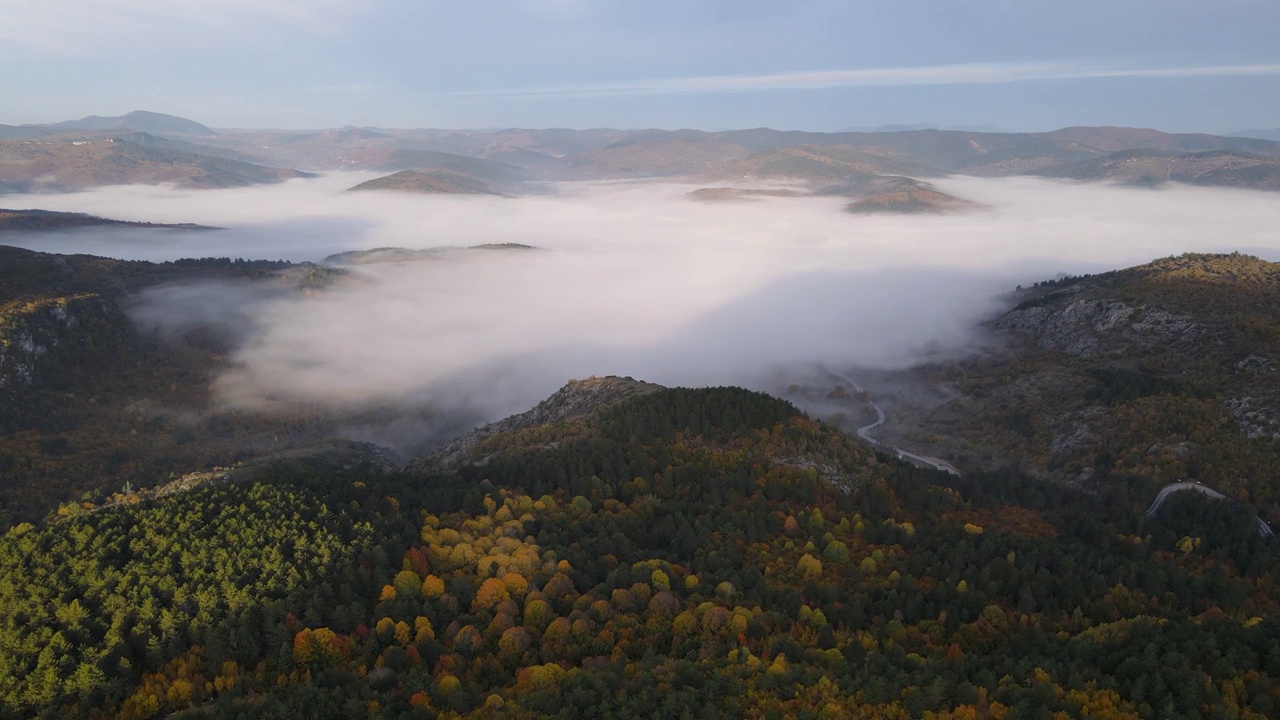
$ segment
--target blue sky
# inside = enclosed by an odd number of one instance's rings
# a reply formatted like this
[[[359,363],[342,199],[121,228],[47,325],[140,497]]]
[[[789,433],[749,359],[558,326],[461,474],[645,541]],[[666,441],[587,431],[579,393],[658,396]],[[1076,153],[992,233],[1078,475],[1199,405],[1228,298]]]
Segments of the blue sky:
[[[1270,0],[1077,0],[1071,3],[1030,0],[823,0],[700,2],[696,0],[202,0],[5,0],[0,6],[0,82],[6,89],[0,117],[2,123],[44,122],[145,109],[182,115],[216,127],[332,127],[350,124],[390,127],[771,127],[819,130],[916,122],[1039,130],[1078,124],[1110,124],[1212,132],[1280,126],[1280,2]]]

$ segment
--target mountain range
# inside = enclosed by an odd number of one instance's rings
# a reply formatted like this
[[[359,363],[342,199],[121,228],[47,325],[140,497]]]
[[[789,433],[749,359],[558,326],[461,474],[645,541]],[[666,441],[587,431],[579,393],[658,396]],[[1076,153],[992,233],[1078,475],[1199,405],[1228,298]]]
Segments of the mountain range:
[[[140,111],[116,118],[96,118],[37,126],[0,126],[0,191],[67,190],[106,184],[173,182],[186,187],[229,187],[301,176],[303,171],[357,170],[412,174],[372,181],[362,188],[437,193],[521,194],[532,191],[531,180],[565,181],[662,178],[716,187],[730,182],[799,181],[815,191],[889,175],[920,179],[955,174],[986,176],[1030,175],[1149,184],[1167,181],[1273,190],[1280,167],[1280,142],[1255,137],[1165,133],[1154,130],[1111,127],[1076,127],[1041,133],[886,128],[873,132],[816,133],[762,128],[732,131],[591,129],[419,130],[350,127],[314,131],[230,130],[217,133],[196,122]]]

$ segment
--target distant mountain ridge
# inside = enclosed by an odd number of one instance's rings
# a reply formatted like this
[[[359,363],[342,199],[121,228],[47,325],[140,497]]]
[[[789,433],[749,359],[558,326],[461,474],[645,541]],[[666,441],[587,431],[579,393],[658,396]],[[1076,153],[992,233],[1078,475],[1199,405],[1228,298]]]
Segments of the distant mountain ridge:
[[[107,117],[92,115],[82,119],[36,125],[38,127],[54,132],[77,131],[129,130],[160,135],[170,134],[177,135],[212,136],[217,134],[214,130],[200,123],[176,116],[146,111],[134,111],[121,116]]]
[[[1259,139],[1274,141],[1280,141],[1280,128],[1274,128],[1272,129],[1266,129],[1248,130],[1233,132],[1228,134],[1229,137],[1237,137]]]
[[[1118,127],[1070,127],[1039,133],[993,132],[994,128],[938,129],[925,125],[883,126],[864,131],[827,133],[754,128],[722,131],[643,129],[396,129],[352,126],[318,130],[228,130],[218,133],[197,121],[140,111],[117,117],[97,117],[44,125],[0,126],[0,191],[57,190],[111,183],[176,182],[191,187],[218,187],[262,181],[263,170],[158,171],[155,166],[114,157],[79,157],[62,147],[121,139],[151,148],[252,165],[325,171],[358,170],[398,173],[362,187],[427,192],[517,195],[532,187],[509,185],[531,180],[560,181],[672,178],[699,183],[762,179],[799,181],[816,186],[866,181],[879,176],[933,177],[954,174],[994,177],[1029,175],[1113,179],[1087,163],[1095,161],[1107,166],[1113,153],[1147,151],[1174,154],[1224,152],[1255,156],[1257,160],[1237,159],[1230,172],[1191,172],[1195,184],[1276,189],[1269,161],[1280,160],[1280,141],[1248,135],[1267,135],[1270,130],[1224,136],[1167,133],[1151,129]],[[27,160],[5,165],[2,155],[13,152],[14,143],[44,146],[44,153],[65,154],[71,168],[56,162],[40,176],[30,176]],[[1191,171],[1156,172],[1178,183]],[[1206,165],[1208,157],[1177,161],[1181,166]],[[69,184],[60,179],[68,172],[84,179]],[[176,165],[208,164],[185,156]],[[43,177],[58,177],[58,182],[36,182]]]

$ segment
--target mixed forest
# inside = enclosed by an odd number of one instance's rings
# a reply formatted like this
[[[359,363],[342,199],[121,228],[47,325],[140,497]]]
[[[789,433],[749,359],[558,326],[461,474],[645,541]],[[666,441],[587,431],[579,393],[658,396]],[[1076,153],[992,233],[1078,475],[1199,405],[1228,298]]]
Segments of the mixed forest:
[[[498,423],[439,457],[413,462],[299,462],[265,437],[296,443],[331,433],[333,419],[316,412],[277,416],[206,412],[209,379],[225,363],[226,339],[205,327],[167,337],[136,325],[126,313],[130,292],[159,283],[205,277],[317,293],[330,279],[321,268],[215,259],[158,265],[0,250],[8,272],[0,277],[0,718],[542,718],[1270,718],[1280,713],[1280,551],[1254,524],[1273,510],[1276,448],[1268,414],[1277,382],[1269,363],[1280,353],[1276,266],[1241,256],[1185,256],[1117,274],[1060,280],[1027,290],[1000,323],[1026,346],[1003,359],[973,358],[949,384],[978,408],[949,441],[1002,454],[1007,463],[968,461],[961,477],[907,465],[774,397],[736,388],[668,389],[624,379],[596,379],[591,403],[571,385],[518,421]],[[1143,513],[1162,483],[1199,478],[1230,497],[1175,494],[1154,518]]]
[[[728,388],[660,391],[621,400],[582,418],[487,438],[488,462],[435,476],[388,473],[279,475],[268,480],[208,486],[152,501],[92,506],[41,526],[15,525],[0,542],[0,705],[5,716],[178,717],[753,717],[1116,718],[1273,717],[1280,707],[1280,627],[1276,619],[1280,563],[1274,548],[1240,521],[1248,507],[1177,497],[1159,519],[1145,520],[1122,484],[1089,494],[1008,474],[942,475],[893,462],[776,398]]]

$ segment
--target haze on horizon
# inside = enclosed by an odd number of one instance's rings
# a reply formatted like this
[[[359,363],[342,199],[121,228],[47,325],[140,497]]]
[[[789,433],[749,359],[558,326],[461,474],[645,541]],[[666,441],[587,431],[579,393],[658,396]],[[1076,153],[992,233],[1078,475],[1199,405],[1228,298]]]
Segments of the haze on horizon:
[[[145,109],[189,117],[214,127],[316,128],[361,125],[388,127],[690,127],[713,129],[763,126],[826,131],[891,123],[991,126],[1015,130],[1044,130],[1071,125],[1140,125],[1169,131],[1221,133],[1280,125],[1280,58],[1272,31],[1280,25],[1280,5],[1264,0],[1083,1],[1070,4],[894,2],[815,0],[785,3],[588,0],[496,0],[484,3],[408,2],[404,0],[217,0],[196,4],[151,0],[49,0],[0,6],[0,78],[8,98],[0,123],[41,123]]]

